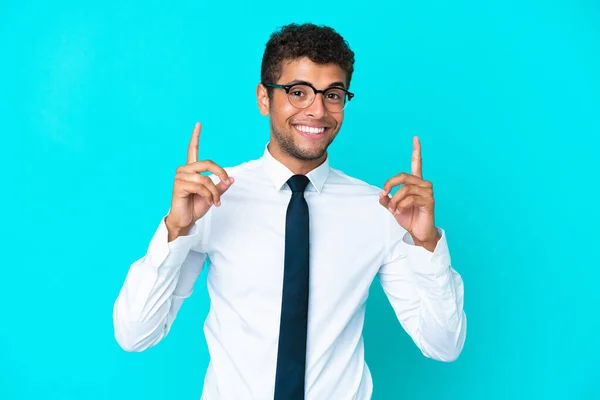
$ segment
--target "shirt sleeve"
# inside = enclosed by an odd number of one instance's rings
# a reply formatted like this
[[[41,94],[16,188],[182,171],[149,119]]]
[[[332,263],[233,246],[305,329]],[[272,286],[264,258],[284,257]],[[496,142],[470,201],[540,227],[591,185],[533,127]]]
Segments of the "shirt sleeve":
[[[127,351],[142,351],[155,345],[167,335],[184,300],[192,294],[193,287],[202,270],[207,256],[203,250],[203,243],[206,239],[206,220],[210,212],[195,223],[187,235],[168,242],[168,233],[164,216],[150,242],[146,255],[130,266],[123,285],[113,307],[113,318],[115,337],[120,346]]]
[[[447,362],[456,360],[461,352],[466,338],[466,316],[463,309],[464,301],[464,286],[461,276],[452,268],[445,230],[437,228],[440,238],[433,252],[415,245],[412,236],[390,215],[386,222],[387,248],[385,260],[379,271],[378,275],[384,291],[391,304],[400,323],[424,355],[430,358]]]

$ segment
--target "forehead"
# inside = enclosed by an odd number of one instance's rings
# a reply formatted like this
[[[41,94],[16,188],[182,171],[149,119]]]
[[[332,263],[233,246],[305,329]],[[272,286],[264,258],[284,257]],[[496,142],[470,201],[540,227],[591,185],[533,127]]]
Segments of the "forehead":
[[[342,68],[336,64],[319,64],[314,62],[307,58],[302,58],[293,60],[284,60],[282,63],[282,74],[279,82],[286,83],[296,80],[307,81],[318,87],[322,86],[325,87],[334,82],[347,82],[346,78],[346,74]]]

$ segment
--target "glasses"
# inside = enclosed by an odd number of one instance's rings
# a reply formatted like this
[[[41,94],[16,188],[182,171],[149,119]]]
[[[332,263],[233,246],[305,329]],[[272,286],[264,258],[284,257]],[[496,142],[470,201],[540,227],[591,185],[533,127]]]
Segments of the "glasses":
[[[318,90],[308,83],[301,83],[288,85],[272,84],[263,84],[268,87],[284,89],[291,104],[294,108],[304,109],[310,107],[314,101],[318,93],[323,94],[323,102],[326,109],[332,113],[339,113],[343,111],[349,102],[354,96],[354,94],[340,87],[333,87],[323,90]]]

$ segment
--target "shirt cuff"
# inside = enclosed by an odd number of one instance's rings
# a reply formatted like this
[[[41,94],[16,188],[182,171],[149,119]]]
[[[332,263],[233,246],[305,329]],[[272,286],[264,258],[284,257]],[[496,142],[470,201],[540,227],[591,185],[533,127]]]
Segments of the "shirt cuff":
[[[426,274],[432,274],[438,277],[445,273],[451,264],[451,259],[444,230],[440,228],[436,228],[440,237],[433,252],[429,251],[423,247],[415,245],[412,237],[409,232],[406,232],[402,239],[407,256],[411,262],[409,263],[417,273]]]
[[[200,240],[200,230],[196,224],[193,225],[187,235],[177,237],[174,241],[168,242],[168,230],[165,222],[166,216],[161,219],[159,226],[150,242],[147,254],[147,257],[152,258],[152,264],[163,266],[178,267],[183,263],[193,245]]]

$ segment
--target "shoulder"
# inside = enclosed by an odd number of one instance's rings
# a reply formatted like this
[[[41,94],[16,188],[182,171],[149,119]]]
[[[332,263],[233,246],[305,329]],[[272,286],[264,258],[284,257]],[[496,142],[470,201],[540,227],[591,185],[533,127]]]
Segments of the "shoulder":
[[[375,185],[369,183],[365,181],[349,175],[335,168],[330,168],[330,174],[327,181],[329,193],[335,196],[342,196],[345,202],[354,203],[358,206],[365,212],[369,212],[370,217],[388,224],[390,220],[396,221],[389,211],[380,204],[380,194],[383,189]]]
[[[352,191],[354,193],[360,193],[369,196],[378,196],[382,189],[374,185],[370,184],[365,181],[351,176],[345,173],[340,170],[334,168],[330,168],[330,174],[327,183],[332,185],[337,186],[343,189]]]
[[[381,234],[382,241],[387,249],[392,241],[403,237],[406,232],[396,221],[393,215],[384,207],[380,203],[380,193],[383,189],[377,186],[347,174],[337,169],[330,168],[330,174],[327,181],[329,194],[344,200],[344,204],[349,205],[357,210],[360,209],[361,213],[356,213],[357,218],[369,220],[368,226],[376,230],[373,234]]]
[[[262,159],[256,159],[254,160],[250,160],[237,165],[229,166],[224,166],[223,168],[229,176],[236,178],[242,177],[253,173],[257,171],[262,164]],[[211,174],[210,177],[216,184],[220,180],[217,175]]]

